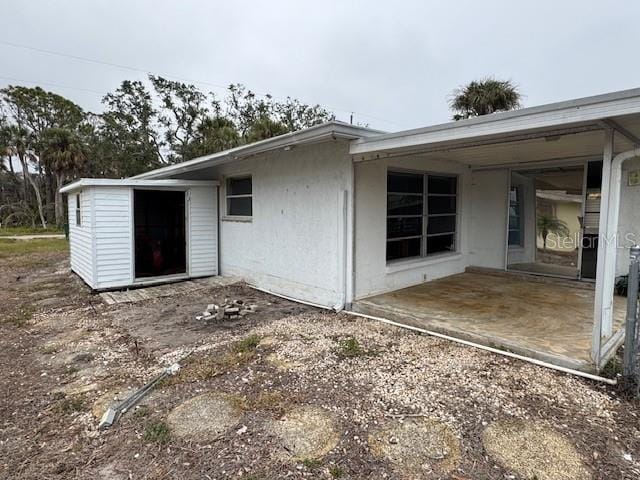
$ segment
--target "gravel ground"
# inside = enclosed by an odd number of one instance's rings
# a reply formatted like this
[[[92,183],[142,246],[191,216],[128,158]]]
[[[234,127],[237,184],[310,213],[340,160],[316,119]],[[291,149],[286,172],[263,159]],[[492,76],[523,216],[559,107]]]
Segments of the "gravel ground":
[[[24,265],[17,262],[0,265],[0,399],[0,478],[79,478],[96,479],[160,478],[263,479],[281,478],[496,479],[567,479],[566,472],[576,472],[572,478],[640,479],[640,426],[637,403],[624,398],[613,388],[504,357],[343,314],[318,311],[257,292],[241,285],[125,305],[105,306],[68,272],[62,255],[53,254]],[[145,383],[163,368],[193,350],[184,367],[109,430],[97,431],[97,415],[114,399]],[[226,298],[249,299],[258,305],[257,313],[224,325],[206,325],[193,319],[207,304]],[[566,467],[545,469],[548,448]],[[216,427],[214,436],[204,427],[208,421]]]

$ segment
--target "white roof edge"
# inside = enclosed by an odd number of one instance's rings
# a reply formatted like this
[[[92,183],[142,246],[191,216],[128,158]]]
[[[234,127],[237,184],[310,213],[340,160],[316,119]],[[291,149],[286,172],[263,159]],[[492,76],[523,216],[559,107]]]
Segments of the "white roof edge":
[[[615,116],[640,113],[640,88],[632,89],[520,109],[507,112],[503,112],[425,127],[359,139],[352,142],[350,152],[355,155],[396,148],[416,146],[424,144],[463,139],[557,126],[596,121]]]
[[[148,180],[135,179],[131,178],[125,179],[86,178],[85,178],[82,178],[64,186],[60,190],[61,193],[66,193],[80,189],[93,186],[126,187],[153,187],[157,188],[164,187],[186,187],[209,186],[216,186],[220,183],[216,181],[188,180],[176,180],[170,179]]]
[[[216,164],[223,159],[234,159],[248,156],[298,144],[311,143],[332,137],[353,140],[367,136],[385,133],[378,130],[357,126],[334,120],[317,125],[301,130],[285,134],[227,150],[199,157],[176,164],[159,168],[130,178],[135,179],[142,179],[159,178],[199,168],[206,163]]]

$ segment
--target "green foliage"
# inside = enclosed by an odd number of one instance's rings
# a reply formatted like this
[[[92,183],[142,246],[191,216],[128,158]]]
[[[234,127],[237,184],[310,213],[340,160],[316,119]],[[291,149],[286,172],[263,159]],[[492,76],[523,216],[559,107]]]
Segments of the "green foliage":
[[[318,459],[310,458],[306,458],[301,461],[302,465],[311,470],[317,469],[322,463]]]
[[[64,251],[68,250],[68,243],[66,239],[48,238],[44,239],[24,240],[17,240],[0,238],[0,259],[7,258],[11,258],[19,256],[29,256],[35,253],[44,253]]]
[[[0,237],[5,236],[27,235],[50,234],[61,234],[64,232],[62,230],[56,227],[49,227],[45,229],[38,227],[0,227]]]
[[[335,478],[342,478],[344,475],[344,471],[341,467],[337,466],[333,466],[329,468],[329,472],[332,477]]]
[[[254,334],[247,337],[237,342],[233,346],[233,352],[238,353],[246,353],[255,350],[258,345],[260,341],[260,337]]]
[[[146,427],[143,435],[143,439],[147,442],[151,442],[161,444],[166,444],[170,439],[170,431],[169,426],[164,422],[159,420],[155,420],[148,423]]]
[[[521,107],[521,95],[516,86],[510,81],[498,80],[492,77],[488,77],[478,81],[473,81],[466,85],[455,90],[450,101],[450,107],[454,112],[454,120],[459,120],[477,116],[490,114],[496,112],[513,110]]]
[[[339,353],[341,357],[351,358],[365,355],[368,353],[362,347],[356,338],[350,337],[340,342],[340,349]]]
[[[162,166],[221,151],[315,125],[333,119],[332,115],[319,105],[311,106],[290,98],[280,102],[268,95],[259,96],[240,84],[230,85],[226,97],[220,101],[212,94],[203,93],[193,85],[150,75],[149,82],[124,80],[115,91],[107,93],[103,98],[104,112],[100,114],[87,112],[66,98],[38,87],[9,86],[0,90],[0,172],[2,184],[8,186],[0,192],[0,206],[7,206],[0,221],[21,225],[35,225],[36,221],[45,228],[55,211],[56,224],[62,225],[65,216],[64,199],[58,192],[61,185],[81,176],[115,178],[129,177]],[[11,158],[20,160],[22,173],[14,172]]]
[[[538,215],[537,220],[537,225],[538,233],[540,234],[543,241],[543,249],[546,250],[547,236],[551,233],[561,236],[567,236],[570,234],[570,230],[565,222],[551,215]]]

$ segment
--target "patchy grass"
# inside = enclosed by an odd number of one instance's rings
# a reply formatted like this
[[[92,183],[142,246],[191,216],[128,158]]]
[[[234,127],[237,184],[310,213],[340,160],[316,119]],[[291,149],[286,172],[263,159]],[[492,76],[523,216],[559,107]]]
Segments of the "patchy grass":
[[[62,234],[65,232],[63,230],[56,227],[49,227],[45,228],[39,227],[22,227],[6,227],[0,228],[0,237],[4,236],[25,235],[52,234]]]
[[[81,411],[84,409],[84,403],[82,398],[76,396],[74,397],[66,397],[56,406],[56,410],[61,413],[67,413],[65,414]]]
[[[301,461],[302,465],[311,470],[317,469],[317,468],[321,466],[322,462],[320,460],[311,458],[306,458]]]
[[[355,337],[348,337],[348,338],[340,342],[339,355],[346,358],[352,358],[367,355],[368,353],[360,344]]]
[[[32,317],[35,311],[35,307],[31,304],[26,303],[14,309],[6,316],[1,316],[3,322],[10,323],[17,327],[21,327],[25,326]]]
[[[337,466],[333,466],[329,468],[329,472],[332,477],[335,478],[342,478],[344,475],[344,471],[341,467]]]
[[[36,253],[45,253],[64,252],[68,250],[68,241],[65,239],[50,238],[29,240],[20,240],[0,238],[0,258],[8,258],[18,256],[30,255]]]
[[[252,351],[256,349],[260,341],[260,336],[256,335],[251,335],[235,343],[232,348],[232,351],[236,353],[247,353]]]
[[[150,422],[146,427],[143,436],[143,438],[146,442],[162,444],[166,444],[170,439],[170,429],[168,425],[164,421],[156,420]]]
[[[270,412],[276,416],[280,416],[284,414],[286,410],[290,408],[300,400],[297,396],[279,391],[261,391],[257,396],[249,399],[247,403],[247,409],[255,411],[259,411]]]
[[[145,405],[137,405],[132,413],[133,418],[144,418],[148,416],[150,412],[150,408]]]

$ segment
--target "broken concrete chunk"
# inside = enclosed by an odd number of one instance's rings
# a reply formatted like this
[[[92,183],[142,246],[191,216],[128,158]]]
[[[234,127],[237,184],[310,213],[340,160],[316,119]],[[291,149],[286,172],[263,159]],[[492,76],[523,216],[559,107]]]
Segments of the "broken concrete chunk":
[[[213,304],[209,304],[207,307],[207,311],[213,311],[213,310],[217,309],[217,305]]]
[[[225,313],[228,315],[237,315],[239,312],[239,308],[235,307],[230,307],[225,309]]]

